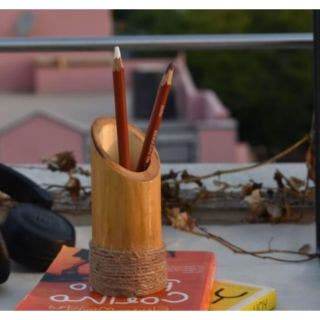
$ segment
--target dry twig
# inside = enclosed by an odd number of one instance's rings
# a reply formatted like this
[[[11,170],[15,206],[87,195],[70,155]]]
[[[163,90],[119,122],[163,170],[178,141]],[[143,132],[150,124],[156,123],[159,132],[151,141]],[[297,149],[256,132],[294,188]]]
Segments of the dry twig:
[[[206,174],[208,175],[198,176],[194,176],[185,178],[178,181],[178,183],[188,183],[206,179],[211,178],[215,176],[219,176],[227,174],[236,173],[251,170],[274,162],[279,160],[283,158],[298,148],[305,143],[309,141],[310,138],[309,133],[292,145],[273,157],[265,161],[255,164],[243,167],[234,168],[225,170],[218,170],[212,173]]]

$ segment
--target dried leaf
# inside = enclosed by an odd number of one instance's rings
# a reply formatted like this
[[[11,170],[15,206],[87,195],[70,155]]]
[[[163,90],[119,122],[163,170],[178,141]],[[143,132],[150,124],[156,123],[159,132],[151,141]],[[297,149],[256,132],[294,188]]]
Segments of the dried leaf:
[[[287,219],[289,219],[293,216],[293,212],[288,200],[286,199],[288,198],[284,198],[283,200],[284,208],[284,212],[283,216]]]
[[[315,156],[313,148],[314,147],[310,144],[308,148],[306,153],[306,157],[305,160],[308,171],[308,176],[311,180],[315,181],[316,176],[315,163]]]
[[[180,192],[179,184],[172,182],[165,182],[163,183],[162,184],[162,189],[161,187],[162,193],[162,194],[166,200],[176,199],[179,198],[179,190]]]
[[[206,199],[210,196],[210,192],[205,188],[201,189],[197,194],[196,199],[197,201],[201,200],[205,200]]]
[[[305,191],[304,195],[305,193],[305,197],[307,200],[314,201],[315,197],[315,193],[316,191],[314,187],[310,188],[310,187]]]
[[[279,171],[277,169],[274,175],[274,180],[276,181],[277,185],[280,190],[284,189],[284,185],[283,180],[282,182],[283,177],[282,173]]]
[[[294,188],[298,190],[299,189],[305,185],[305,182],[302,180],[296,177],[293,176],[288,179],[290,183]]]
[[[252,182],[254,183],[248,183],[242,186],[240,195],[241,197],[242,198],[247,196],[251,194],[254,190],[261,189],[262,187],[262,183],[258,183]]]
[[[180,212],[180,208],[174,207],[176,208],[167,209],[167,215],[169,220],[174,228],[181,230],[187,231],[191,231],[193,230],[195,226],[195,222],[194,221],[187,212]]]
[[[249,204],[249,205],[254,206],[261,204],[263,201],[264,203],[264,199],[261,195],[261,193],[259,189],[255,189],[257,190],[253,190],[250,195],[246,196],[243,200]]]
[[[184,221],[185,223],[182,230],[191,231],[193,230],[195,226],[195,222],[194,221],[187,212],[184,212],[180,213],[180,215]]]
[[[280,219],[282,215],[282,208],[274,204],[270,203],[266,203],[266,209],[267,213],[271,216],[272,219]]]
[[[70,194],[71,197],[73,201],[78,201],[79,199],[81,187],[81,183],[79,179],[75,177],[70,177],[66,185],[66,188]]]
[[[270,199],[271,198],[274,196],[274,191],[272,189],[268,188],[266,192],[266,193]]]
[[[90,171],[88,170],[83,169],[82,167],[78,167],[77,169],[77,173],[82,175],[90,177],[91,175]]]
[[[54,171],[70,172],[76,168],[76,161],[73,152],[67,151],[59,153],[53,155],[53,156],[46,158],[44,158],[42,162],[46,163],[49,170]]]
[[[250,195],[252,193],[253,189],[252,188],[252,184],[250,183],[246,183],[248,184],[245,184],[242,186],[240,194],[241,198],[243,198]]]
[[[217,187],[218,187],[220,188],[216,191],[224,191],[231,187],[227,182],[216,179],[214,181],[213,179],[213,184]]]
[[[265,214],[266,210],[264,201],[260,203],[252,206],[249,213],[246,218],[246,221],[252,223],[252,222],[256,222],[257,218]]]
[[[183,180],[187,180],[184,182],[189,183],[188,179],[192,179],[192,182],[197,184],[200,187],[204,186],[203,185],[202,181],[199,179],[197,179],[198,177],[194,175],[189,174],[187,170],[183,170],[182,174],[181,172],[181,177]],[[194,179],[196,180],[193,180]]]
[[[257,190],[253,190],[251,194],[242,199],[250,205],[250,212],[246,219],[249,222],[254,222],[258,216],[260,216],[265,213],[266,209],[266,204],[264,199],[261,195],[261,193],[259,189],[255,189]]]
[[[168,174],[162,174],[161,178],[162,180],[163,181],[171,179],[176,179],[178,175],[178,173],[174,172],[176,171],[170,170]]]
[[[300,253],[309,253],[311,249],[311,248],[310,244],[305,244],[301,246],[298,251]]]
[[[250,183],[252,183],[252,186],[253,190],[260,189],[262,188],[263,184],[262,183],[258,183],[250,179]]]

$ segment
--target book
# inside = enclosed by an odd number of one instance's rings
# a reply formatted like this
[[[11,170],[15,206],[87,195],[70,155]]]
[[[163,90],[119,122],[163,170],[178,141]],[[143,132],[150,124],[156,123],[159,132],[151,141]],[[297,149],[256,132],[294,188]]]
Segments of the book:
[[[213,283],[211,304],[210,302],[209,310],[213,311],[232,310],[252,310],[256,311],[263,310],[271,310],[275,308],[277,299],[277,295],[275,289],[263,286],[260,286],[238,282],[218,280]]]
[[[17,305],[16,310],[208,310],[211,297],[212,281],[214,280],[216,268],[215,257],[213,253],[204,251],[167,251],[168,276],[168,281],[165,289],[157,293],[143,297],[133,297],[129,298],[104,296],[92,290],[88,284],[89,264],[88,260],[89,256],[89,250],[63,246],[61,250],[48,269],[40,281],[30,293]]]

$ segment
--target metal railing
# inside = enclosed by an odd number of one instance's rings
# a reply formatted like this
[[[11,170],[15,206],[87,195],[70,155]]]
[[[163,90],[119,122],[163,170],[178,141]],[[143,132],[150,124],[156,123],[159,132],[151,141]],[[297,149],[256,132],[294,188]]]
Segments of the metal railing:
[[[315,114],[316,160],[316,244],[318,252],[320,252],[320,157],[319,153],[320,147],[320,15],[319,11],[314,11],[314,33],[247,34],[209,35],[168,35],[134,36],[91,37],[63,38],[0,38],[0,52],[9,52],[36,51],[40,52],[69,51],[104,51],[111,50],[117,45],[123,49],[134,50],[196,50],[200,49],[221,50],[268,49],[313,49],[314,55],[314,104]]]
[[[96,51],[113,50],[114,46],[121,46],[121,49],[140,50],[185,50],[208,49],[213,50],[258,49],[299,49],[312,48],[313,41],[313,37],[312,33],[277,33],[273,34],[239,34],[217,35],[164,35],[142,36],[128,36],[94,37],[60,38],[53,37],[47,38],[0,38],[0,52],[35,51]]]

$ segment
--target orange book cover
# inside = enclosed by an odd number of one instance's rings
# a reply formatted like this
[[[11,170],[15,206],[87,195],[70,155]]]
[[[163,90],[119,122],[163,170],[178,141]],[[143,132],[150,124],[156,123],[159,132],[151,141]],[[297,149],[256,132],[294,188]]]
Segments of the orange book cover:
[[[210,302],[212,283],[214,279],[216,268],[215,257],[213,253],[202,251],[167,251],[168,275],[168,281],[165,289],[157,293],[143,297],[133,297],[129,298],[104,296],[93,291],[88,284],[88,279],[89,267],[88,258],[89,250],[64,246],[50,266],[41,280],[31,292],[17,305],[16,310],[208,310]]]

